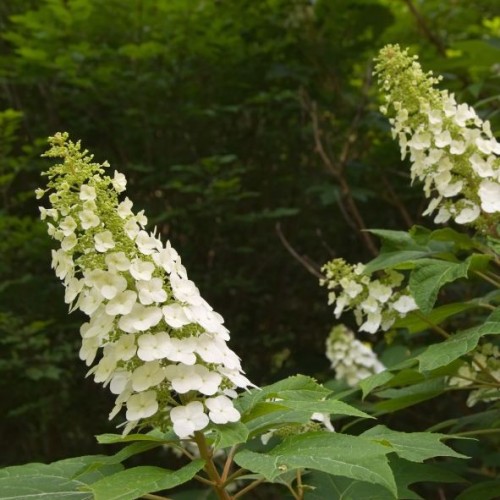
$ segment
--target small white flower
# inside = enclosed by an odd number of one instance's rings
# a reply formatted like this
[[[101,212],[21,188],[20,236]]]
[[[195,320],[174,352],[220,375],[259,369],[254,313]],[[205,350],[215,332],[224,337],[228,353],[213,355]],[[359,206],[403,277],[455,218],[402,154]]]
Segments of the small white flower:
[[[402,295],[392,304],[392,308],[402,314],[405,314],[411,311],[418,309],[418,307],[413,297],[406,295]]]
[[[376,333],[380,326],[382,319],[382,315],[378,312],[369,312],[366,321],[360,326],[359,331],[365,331],[369,333]]]
[[[147,362],[135,369],[131,377],[133,391],[141,392],[158,385],[165,379],[165,372],[158,361],[150,361],[152,362]]]
[[[118,205],[117,210],[118,215],[123,219],[125,219],[130,216],[133,215],[132,211],[133,203],[128,197]]]
[[[129,384],[131,374],[126,370],[116,370],[111,378],[109,387],[112,394],[117,395],[122,394]]]
[[[464,206],[459,213],[455,217],[455,221],[459,224],[467,224],[472,222],[478,218],[480,214],[480,208],[471,201],[467,200],[464,204]]]
[[[181,439],[189,437],[196,431],[201,430],[207,426],[209,422],[208,416],[204,413],[203,404],[198,401],[193,401],[184,406],[179,406],[172,409],[170,413],[170,417],[173,424],[174,431]]]
[[[136,292],[130,290],[126,290],[118,294],[106,304],[106,310],[107,314],[115,316],[118,315],[128,315],[132,310],[134,305],[136,304],[137,296]]]
[[[85,184],[81,186],[79,198],[83,201],[89,200],[93,200],[92,201],[96,199],[96,192],[94,187]]]
[[[493,213],[500,212],[500,184],[496,182],[489,180],[483,180],[480,184],[478,192],[481,202],[481,206],[483,210],[487,213]]]
[[[328,413],[324,413],[316,412],[311,415],[311,420],[320,422],[324,425],[327,430],[331,432],[335,432],[335,430],[331,422],[330,417]]]
[[[61,241],[61,247],[63,250],[68,252],[76,246],[78,242],[77,236],[73,233],[72,233],[67,236]]]
[[[81,311],[90,316],[95,312],[102,303],[104,298],[97,289],[92,288],[84,290],[80,296],[78,301],[76,305]]]
[[[185,279],[181,278],[175,274],[171,274],[170,279],[173,293],[176,299],[182,302],[185,302],[189,304],[196,305],[201,303],[203,299],[201,297],[198,289],[192,281]]]
[[[119,294],[125,291],[127,287],[127,282],[124,277],[116,273],[104,271],[98,271],[93,273],[92,280],[93,284],[105,299],[110,300],[114,298]]]
[[[122,330],[128,333],[135,333],[139,331],[145,331],[152,327],[157,325],[162,320],[162,313],[160,308],[152,306],[147,307],[135,302],[130,313],[120,318],[118,325]]]
[[[126,361],[130,360],[136,353],[137,349],[134,334],[123,334],[113,345],[114,349],[114,353],[117,359],[121,360]]]
[[[135,239],[138,234],[140,230],[139,226],[133,218],[131,218],[125,223],[124,228],[124,230],[127,235],[130,239],[135,240]]]
[[[91,228],[96,227],[100,224],[100,220],[98,216],[94,212],[90,210],[84,210],[79,212],[78,216],[81,223],[82,229],[86,230]]]
[[[120,193],[126,190],[126,185],[127,183],[125,175],[122,174],[115,170],[114,173],[114,177],[111,182],[114,188],[117,193]]]
[[[235,422],[240,420],[240,413],[235,409],[232,401],[224,395],[221,395],[216,397],[206,399],[205,405],[209,410],[209,417],[211,421],[217,424],[225,424],[229,422]]]
[[[108,253],[105,258],[105,262],[108,267],[109,271],[128,271],[130,267],[130,261],[127,257],[123,251],[118,252]]]
[[[408,141],[408,146],[416,150],[423,150],[431,146],[431,135],[426,132],[422,132],[414,135],[410,141]]]
[[[201,382],[197,390],[203,394],[209,396],[213,395],[217,392],[222,381],[222,378],[220,374],[212,371],[202,365],[197,364],[193,366],[195,373],[201,378]]]
[[[151,256],[156,264],[161,267],[170,274],[174,268],[176,262],[179,258],[178,253],[171,246],[169,241],[167,241],[165,248],[158,251],[158,253],[155,253]]]
[[[138,350],[137,354],[140,359],[144,361],[151,361],[168,357],[171,351],[171,340],[169,336],[166,332],[160,332],[156,334],[144,334],[139,337],[138,342]]]
[[[178,303],[174,303],[163,307],[162,310],[166,323],[173,328],[180,328],[190,323],[191,322],[185,312],[184,308]]]
[[[375,280],[370,284],[369,291],[369,295],[381,303],[385,303],[392,295],[392,290],[390,286],[384,285],[377,280]]]
[[[163,303],[167,298],[167,294],[163,287],[163,280],[159,278],[153,278],[147,281],[137,281],[136,285],[139,297],[140,302],[145,305],[149,305],[153,303]]]
[[[91,365],[95,359],[97,351],[100,346],[100,339],[97,337],[92,337],[90,338],[83,338],[81,347],[79,351],[79,358],[86,363],[87,367]]]
[[[203,379],[197,371],[195,367],[181,363],[176,365],[170,365],[165,368],[166,377],[171,383],[172,388],[179,394],[184,394],[193,391],[198,391],[203,384]]]
[[[74,233],[75,229],[77,228],[77,224],[72,216],[68,216],[63,219],[59,225],[59,229],[63,232],[64,236],[68,236]]]
[[[107,230],[102,232],[101,232],[94,235],[95,249],[99,252],[104,252],[115,247],[115,242],[114,242],[112,233]]]
[[[140,252],[145,255],[150,255],[159,250],[162,246],[160,241],[156,238],[145,231],[141,230],[137,235],[135,239],[136,244]]]
[[[127,402],[127,410],[126,417],[128,421],[135,421],[152,416],[158,411],[158,403],[156,399],[156,393],[153,389],[149,391],[143,392],[130,396]]]
[[[171,361],[178,362],[182,363],[186,365],[193,365],[196,361],[196,357],[194,351],[196,348],[196,340],[191,337],[190,337],[180,339],[176,338],[171,338],[171,349],[169,353],[168,357]]]
[[[155,269],[154,263],[148,261],[144,261],[140,259],[136,258],[132,262],[129,269],[130,274],[137,280],[147,281],[150,280]]]
[[[213,337],[205,333],[196,338],[196,344],[195,351],[205,362],[210,363],[214,363],[219,362],[222,357],[222,353],[219,347],[221,345],[217,343]]]

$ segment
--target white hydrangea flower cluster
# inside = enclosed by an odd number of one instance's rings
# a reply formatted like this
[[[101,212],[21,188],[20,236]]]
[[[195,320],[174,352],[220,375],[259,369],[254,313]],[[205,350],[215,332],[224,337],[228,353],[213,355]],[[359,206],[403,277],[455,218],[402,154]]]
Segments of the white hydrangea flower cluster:
[[[243,374],[239,358],[227,345],[229,334],[221,316],[202,298],[197,287],[189,279],[180,257],[168,241],[164,246],[157,235],[146,231],[147,218],[142,211],[134,214],[131,201],[127,198],[120,202],[118,195],[126,190],[125,176],[115,171],[114,177],[104,176],[106,164],[91,163],[92,156],[70,141],[67,134],[58,134],[50,139],[52,147],[44,156],[63,159],[62,163],[55,165],[45,173],[49,179],[46,190],[37,190],[37,199],[49,191],[50,208],[41,208],[41,218],[47,221],[49,235],[60,243],[60,248],[52,253],[52,264],[56,274],[65,284],[65,300],[72,310],[79,309],[90,317],[81,327],[82,344],[79,357],[89,366],[95,381],[109,387],[117,400],[109,418],[114,417],[122,408],[126,408],[125,434],[136,427],[152,426],[162,429],[172,428],[180,438],[186,438],[203,429],[210,423],[221,424],[238,421],[241,417],[233,404],[237,388],[246,388],[252,385]]]
[[[353,310],[356,322],[359,327],[359,331],[374,333],[380,329],[386,331],[393,325],[396,319],[404,317],[408,312],[418,309],[416,304],[408,289],[401,286],[404,278],[402,274],[392,270],[385,270],[379,278],[374,279],[363,273],[365,268],[361,263],[354,265],[347,264],[344,259],[334,259],[323,266],[322,271],[326,275],[324,279],[320,280],[320,285],[325,286],[329,289],[328,300],[329,305],[335,303],[334,315],[338,319],[345,310]]]
[[[500,400],[500,350],[498,346],[490,343],[485,343],[476,350],[469,361],[463,363],[458,369],[456,375],[449,379],[450,386],[464,388],[471,386],[483,386],[478,389],[471,391],[467,400],[467,404],[470,408],[479,402],[490,402]]]
[[[380,362],[368,343],[364,343],[356,339],[354,333],[342,323],[332,328],[332,329],[326,341],[326,355],[331,363],[331,368],[335,370],[335,379],[344,380],[348,385],[352,387],[362,380],[373,374],[379,373],[385,370],[385,366]]]
[[[432,214],[437,210],[434,222],[444,223],[451,219],[460,224],[470,224],[486,232],[500,222],[500,144],[492,134],[490,123],[479,118],[473,108],[464,103],[458,105],[453,94],[434,88],[441,79],[422,71],[417,56],[411,57],[397,45],[387,45],[380,53],[376,67],[382,89],[385,94],[386,104],[381,109],[383,113],[389,115],[394,139],[398,138],[403,158],[409,153],[412,164],[411,171],[412,181],[417,179],[423,182],[425,196],[431,200],[423,215]]]

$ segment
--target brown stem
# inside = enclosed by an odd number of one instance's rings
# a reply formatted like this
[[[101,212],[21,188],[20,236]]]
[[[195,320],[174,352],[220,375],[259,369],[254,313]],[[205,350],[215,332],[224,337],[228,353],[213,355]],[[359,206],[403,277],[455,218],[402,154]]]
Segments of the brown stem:
[[[497,288],[499,288],[500,287],[500,283],[496,280],[479,271],[474,271],[474,275],[475,274],[483,279]]]
[[[300,469],[299,468],[296,472],[297,489],[298,497],[301,500],[303,499],[304,495],[304,490],[302,480],[302,474]]]
[[[435,324],[431,321],[423,314],[419,311],[414,311],[415,315],[416,315],[423,321],[430,326],[431,329],[446,339],[450,338],[450,334],[443,329],[443,328],[438,325]]]
[[[312,274],[320,279],[324,279],[325,277],[319,270],[319,266],[311,264],[306,257],[300,256],[296,250],[291,246],[282,232],[280,223],[278,222],[275,227],[277,233],[280,240],[285,247],[292,256],[299,262]]]
[[[261,478],[251,483],[242,489],[233,496],[232,499],[235,500],[239,498],[253,489],[265,481],[265,478]]]
[[[426,20],[422,14],[420,13],[411,0],[402,0],[407,6],[409,10],[415,19],[419,27],[423,33],[427,38],[436,48],[441,56],[446,56],[446,49],[444,44],[440,38],[436,35],[433,32],[428,25]]]
[[[322,133],[320,125],[317,103],[309,101],[307,97],[303,96],[303,102],[310,115],[313,131],[315,150],[320,157],[328,172],[335,178],[339,185],[341,194],[340,202],[345,205],[345,210],[342,210],[344,216],[348,214],[347,220],[352,219],[355,227],[360,233],[361,238],[372,255],[376,256],[378,252],[377,248],[371,235],[366,232],[366,226],[352,195],[350,187],[344,175],[344,170],[348,160],[351,145],[356,141],[356,130],[361,112],[359,109],[352,123],[340,155],[340,159],[338,163],[334,162],[326,151],[321,137]]]
[[[228,454],[226,461],[224,465],[223,471],[221,476],[221,480],[224,485],[228,477],[231,466],[233,462],[233,458],[237,450],[237,446],[235,445],[233,446],[232,446]]]
[[[224,488],[219,474],[212,459],[212,454],[207,444],[204,434],[198,431],[194,433],[194,439],[198,447],[201,456],[205,461],[204,469],[213,483],[212,487],[220,500],[231,500],[231,498]]]
[[[215,486],[214,485],[213,481],[211,481],[201,476],[197,475],[195,475],[194,478],[195,480],[211,487]]]
[[[385,175],[381,178],[386,188],[390,198],[390,202],[397,208],[407,227],[412,227],[414,224],[412,218],[404,205],[393,189],[391,184],[388,180]]]

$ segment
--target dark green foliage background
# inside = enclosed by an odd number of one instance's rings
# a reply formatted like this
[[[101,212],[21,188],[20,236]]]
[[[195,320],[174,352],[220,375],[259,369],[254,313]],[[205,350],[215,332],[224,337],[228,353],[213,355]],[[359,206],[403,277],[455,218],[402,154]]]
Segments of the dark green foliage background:
[[[336,255],[354,262],[372,257],[364,237],[344,214],[347,186],[367,227],[401,228],[417,222],[423,205],[419,188],[410,188],[409,175],[377,107],[380,99],[371,82],[372,58],[385,43],[399,43],[420,53],[424,66],[445,75],[443,85],[471,104],[500,131],[500,10],[495,0],[470,1],[328,0],[37,0],[12,0],[0,3],[0,387],[0,442],[16,444],[2,447],[1,465],[50,460],[96,451],[93,434],[114,430],[114,423],[105,424],[112,402],[106,392],[84,377],[85,368],[78,358],[79,326],[83,319],[76,313],[68,317],[61,286],[50,269],[50,241],[37,217],[37,204],[32,191],[43,182],[38,175],[47,165],[39,158],[49,135],[65,129],[93,152],[97,161],[107,160],[130,179],[127,194],[177,250],[203,295],[225,317],[232,334],[231,346],[239,353],[250,378],[260,385],[299,371],[326,380],[332,377],[324,352],[324,341],[334,319],[316,277],[291,256],[280,239],[276,224],[297,253],[317,268]],[[341,183],[317,152],[310,109],[315,106],[319,123],[317,134],[330,161],[343,167]],[[437,403],[432,408],[445,418],[450,410]]]

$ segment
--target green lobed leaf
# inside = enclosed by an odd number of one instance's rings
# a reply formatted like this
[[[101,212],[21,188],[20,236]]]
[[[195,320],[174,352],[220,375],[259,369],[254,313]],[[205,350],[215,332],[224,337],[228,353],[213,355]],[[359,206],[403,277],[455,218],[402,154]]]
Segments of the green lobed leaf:
[[[249,410],[258,403],[269,399],[273,399],[303,401],[318,401],[328,396],[331,392],[311,378],[303,375],[295,375],[259,389],[255,389],[239,397],[236,402],[238,409],[243,413]]]
[[[344,402],[331,399],[333,400],[307,401],[295,401],[287,400],[272,402],[263,402],[259,403],[243,416],[242,420],[248,428],[252,436],[260,432],[273,428],[277,428],[288,425],[301,424],[305,424],[309,422],[313,413],[317,412],[330,414],[354,416],[364,418],[374,418],[369,415]]]
[[[120,464],[101,464],[102,460],[108,458],[100,455],[95,456],[85,456],[62,460],[51,464],[45,464],[35,463],[18,466],[8,467],[0,469],[0,496],[3,500],[14,499],[21,499],[45,500],[49,499],[72,500],[92,500],[92,495],[81,490],[87,485],[124,469]],[[96,467],[92,467],[96,463],[101,463]]]
[[[378,485],[342,477],[333,476],[322,472],[315,471],[304,477],[304,483],[314,489],[306,491],[305,500],[393,500],[394,496],[386,489]],[[389,459],[389,463],[394,473],[397,487],[397,500],[419,499],[423,498],[409,489],[410,485],[421,482],[434,482],[445,483],[460,482],[464,480],[445,468],[434,465],[411,462],[392,455]]]
[[[500,311],[494,311],[488,318],[485,323],[457,333],[439,344],[434,344],[430,346],[422,353],[417,358],[419,362],[419,370],[422,372],[429,371],[448,364],[471,351],[476,347],[481,337],[490,334],[500,334]]]
[[[222,425],[214,426],[213,432],[214,436],[213,445],[216,449],[221,449],[236,445],[247,441],[249,434],[249,429],[243,422],[235,422]]]
[[[137,441],[144,441],[157,442],[164,445],[166,442],[177,441],[179,440],[172,431],[165,433],[157,429],[156,429],[144,434],[129,434],[125,436],[118,434],[103,434],[96,436],[96,438],[99,444],[110,444],[125,443]]]
[[[400,457],[406,460],[414,462],[422,462],[427,459],[439,456],[446,456],[458,458],[467,458],[463,455],[456,452],[440,441],[450,436],[443,434],[424,432],[404,432],[394,431],[382,425],[377,425],[360,435],[380,442],[389,443],[395,453]]]
[[[478,302],[458,302],[448,304],[435,308],[422,319],[421,315],[419,313],[411,312],[404,318],[397,319],[392,328],[395,329],[402,328],[407,329],[409,333],[417,333],[429,329],[429,324],[439,325],[441,323],[445,320],[455,315],[474,308],[478,307]]]
[[[467,276],[468,271],[470,264],[470,259],[460,263],[446,261],[434,259],[424,259],[416,263],[415,269],[411,272],[409,282],[409,288],[414,299],[422,313],[426,314],[430,313],[433,307],[440,289],[445,284]]]
[[[396,251],[382,253],[377,257],[371,261],[365,266],[364,273],[369,274],[379,270],[391,268],[400,269],[413,269],[415,265],[415,261],[428,257],[434,253],[428,250],[427,250],[400,250]]]
[[[442,393],[446,386],[444,376],[436,379],[427,380],[423,382],[406,387],[395,389],[385,389],[377,393],[377,397],[387,398],[387,401],[378,402],[374,405],[376,410],[383,413],[396,411],[416,404],[435,397]]]
[[[325,432],[316,432],[292,436],[285,440],[267,453],[258,453],[244,449],[235,455],[235,462],[245,469],[262,474],[265,478],[271,481],[275,479],[280,475],[291,470],[305,468],[322,471],[330,474],[347,477],[381,485],[386,488],[395,495],[396,491],[395,481],[386,456],[390,452],[391,448],[361,437]]]
[[[371,392],[378,387],[380,387],[394,378],[394,374],[389,371],[385,370],[383,372],[377,373],[366,378],[359,382],[359,386],[361,387],[363,399]]]
[[[157,467],[147,466],[141,466],[127,469],[102,479],[86,487],[93,495],[94,500],[134,500],[146,494],[166,490],[187,482],[192,479],[197,472],[203,468],[205,462],[201,459],[198,459],[179,469],[174,471]]]
[[[445,284],[455,281],[461,278],[466,278],[470,270],[483,269],[491,259],[491,256],[482,254],[473,254],[462,262],[453,262],[445,260],[431,259],[423,259],[417,262],[413,271],[411,272],[409,282],[409,288],[419,308],[423,314],[429,314],[432,310],[440,290]]]

